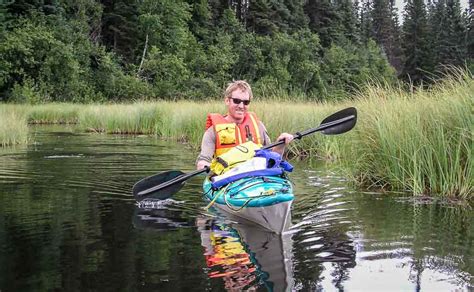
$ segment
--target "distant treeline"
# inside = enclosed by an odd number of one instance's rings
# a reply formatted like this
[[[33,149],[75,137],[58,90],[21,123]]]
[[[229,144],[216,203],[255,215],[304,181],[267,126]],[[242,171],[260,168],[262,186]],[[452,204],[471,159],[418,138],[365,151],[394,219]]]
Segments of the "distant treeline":
[[[258,95],[269,97],[297,97],[310,100],[340,100],[367,82],[395,82],[397,78],[418,85],[433,82],[449,66],[472,67],[474,46],[472,4],[469,11],[462,11],[459,0],[438,0],[425,5],[423,0],[406,0],[403,25],[399,23],[395,0],[369,0],[361,2],[348,0],[186,0],[101,0],[58,1],[34,0],[30,1],[0,1],[0,101],[27,102],[33,103],[51,101],[85,102],[98,101],[127,101],[139,99],[206,99],[220,96],[225,84],[233,79],[244,79],[250,82]]]

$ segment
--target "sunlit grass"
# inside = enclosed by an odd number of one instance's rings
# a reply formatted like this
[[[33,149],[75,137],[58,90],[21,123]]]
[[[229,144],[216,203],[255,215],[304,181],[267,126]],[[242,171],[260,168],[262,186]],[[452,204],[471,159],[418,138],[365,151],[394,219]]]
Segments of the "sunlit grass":
[[[386,189],[409,191],[416,195],[445,196],[471,200],[473,196],[472,159],[472,116],[474,83],[470,75],[464,73],[448,78],[434,88],[409,92],[396,87],[377,85],[368,86],[352,100],[342,103],[290,102],[286,97],[276,101],[272,101],[256,98],[250,108],[264,121],[270,136],[274,141],[281,132],[293,133],[317,127],[325,117],[345,107],[354,106],[358,109],[358,122],[354,130],[343,135],[327,136],[315,134],[293,143],[289,147],[290,156],[298,156],[304,159],[322,159],[338,161],[348,175],[361,185]],[[166,139],[189,143],[197,152],[205,127],[206,114],[210,112],[226,113],[223,100],[205,102],[177,101],[139,102],[131,104],[102,104],[98,105],[52,104],[31,106],[21,105],[0,105],[0,141],[2,145],[27,143],[27,123],[76,123],[86,131],[125,134],[147,134]]]
[[[77,123],[78,114],[79,110],[84,106],[76,104],[56,103],[49,103],[51,104],[29,105],[24,105],[28,114],[28,122],[34,124],[72,124]]]
[[[1,146],[13,145],[18,144],[26,144],[28,140],[28,131],[27,120],[26,115],[24,110],[21,106],[13,105],[2,105],[0,108],[0,140]]]
[[[142,103],[138,104],[122,104],[100,105],[91,105],[83,106],[82,110],[79,113],[78,121],[80,126],[86,130],[91,131],[104,132],[114,134],[154,134],[155,126],[160,117],[156,104],[148,103]]]

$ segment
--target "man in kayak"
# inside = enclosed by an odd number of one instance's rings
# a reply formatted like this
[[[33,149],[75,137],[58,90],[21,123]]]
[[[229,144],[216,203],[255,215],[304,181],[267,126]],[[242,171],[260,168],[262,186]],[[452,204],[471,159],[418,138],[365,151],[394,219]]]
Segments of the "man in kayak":
[[[253,112],[248,111],[253,95],[250,85],[245,81],[239,80],[229,84],[224,94],[224,101],[227,107],[227,114],[223,115],[214,113],[208,114],[206,124],[206,132],[204,133],[201,145],[201,151],[196,162],[197,169],[201,169],[210,165],[213,157],[218,156],[226,152],[233,147],[248,141],[252,141],[257,144],[266,145],[270,144],[271,142],[264,125]],[[293,135],[286,133],[282,133],[276,141],[285,140],[285,144],[276,146],[271,150],[283,154],[286,145],[293,140]]]

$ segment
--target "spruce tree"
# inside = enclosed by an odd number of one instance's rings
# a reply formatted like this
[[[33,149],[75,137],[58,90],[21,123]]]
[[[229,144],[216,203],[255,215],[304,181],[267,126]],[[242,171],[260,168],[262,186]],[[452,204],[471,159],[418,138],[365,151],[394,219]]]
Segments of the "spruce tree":
[[[198,41],[208,44],[211,42],[212,35],[211,31],[213,26],[212,22],[212,17],[210,8],[207,0],[195,0],[197,1],[187,0],[188,4],[191,6],[191,10],[192,16],[190,23],[190,29],[191,31]]]
[[[121,56],[126,63],[132,63],[137,61],[140,55],[142,42],[140,38],[146,38],[138,31],[138,18],[139,14],[138,10],[139,6],[138,1],[134,0],[120,0],[116,1],[112,0],[102,0],[101,3],[103,7],[101,34],[101,42],[108,48],[114,50],[117,54]]]
[[[208,0],[208,3],[211,15],[213,25],[216,26],[219,24],[223,16],[225,10],[231,8],[231,7],[228,0]]]
[[[396,20],[393,15],[396,11],[394,7],[394,1],[388,0],[373,0],[372,20],[373,30],[375,40],[381,47],[384,53],[385,53],[390,64],[400,72],[401,68],[401,52],[400,43],[398,39],[398,29]]]
[[[428,39],[428,31],[426,9],[423,0],[407,0],[405,8],[403,28],[403,41],[402,45],[405,57],[404,67],[401,75],[406,79],[411,81],[416,85],[427,79],[428,74],[433,71],[432,56]]]
[[[373,23],[372,15],[371,10],[372,12],[372,2],[369,0],[365,0],[361,5],[360,11],[359,22],[359,33],[362,44],[367,44],[370,39],[373,38],[373,27],[372,23]]]
[[[401,28],[399,20],[399,14],[398,10],[396,6],[395,0],[390,0],[391,20],[391,32],[392,42],[391,58],[389,61],[392,66],[396,69],[397,73],[401,73],[403,66],[403,58],[404,60],[403,51],[401,46],[402,42],[401,33]]]
[[[273,35],[278,32],[282,31],[284,32],[289,30],[289,21],[291,18],[291,13],[284,2],[276,0],[255,0],[249,2],[248,13],[245,20],[245,23],[249,31],[254,32],[260,35]]]
[[[309,19],[309,26],[310,30],[318,34],[321,41],[321,45],[324,47],[330,47],[332,43],[338,39],[340,35],[340,31],[339,26],[341,22],[341,15],[337,11],[333,3],[329,0],[308,0],[304,6],[304,10]]]
[[[350,0],[336,0],[335,3],[336,9],[339,13],[341,23],[339,24],[339,28],[341,31],[341,36],[346,40],[357,43],[361,40],[360,39],[357,27],[358,27],[357,10],[357,3],[354,3]]]
[[[457,66],[462,66],[467,56],[466,45],[466,32],[465,21],[462,14],[459,0],[446,0],[446,20],[448,35],[446,36],[446,40],[443,40],[443,45],[440,51],[439,62],[441,64],[447,64]]]
[[[467,41],[468,39],[467,46],[468,53],[467,54],[469,62],[469,63],[474,65],[474,13],[474,1],[470,0],[472,1],[469,1],[469,8],[467,14],[468,14],[467,19],[468,24]]]
[[[308,27],[308,23],[309,21],[307,16],[305,15],[303,7],[304,7],[305,0],[284,0],[285,5],[290,13],[289,18],[285,20],[288,24],[289,32],[295,32]]]
[[[467,36],[466,17],[462,15],[459,0],[438,0],[437,2],[429,4],[429,18],[430,39],[433,49],[433,60],[437,70],[442,72],[446,69],[446,65],[462,66],[467,57]]]

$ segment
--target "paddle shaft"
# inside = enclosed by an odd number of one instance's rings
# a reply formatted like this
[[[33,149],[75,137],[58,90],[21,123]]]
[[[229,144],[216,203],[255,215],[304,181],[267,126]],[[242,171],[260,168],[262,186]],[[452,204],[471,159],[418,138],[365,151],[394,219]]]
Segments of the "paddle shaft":
[[[142,191],[136,194],[139,196],[142,196],[153,192],[160,189],[163,189],[174,184],[180,183],[185,181],[190,178],[199,174],[209,171],[209,167],[205,167],[205,168],[197,170],[194,171],[177,177],[169,181],[163,183],[151,188]]]
[[[315,128],[310,129],[302,132],[298,132],[293,135],[295,139],[300,139],[303,137],[311,134],[318,131],[322,131],[329,128],[343,123],[351,120],[355,118],[355,115],[352,115],[339,119],[335,121],[325,123]],[[263,147],[261,148],[264,149],[270,149],[276,146],[281,145],[285,143],[285,140],[280,140]]]

